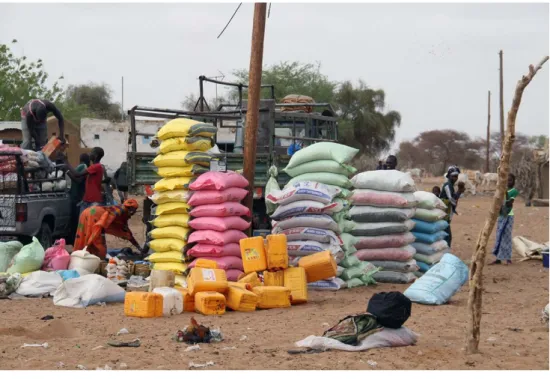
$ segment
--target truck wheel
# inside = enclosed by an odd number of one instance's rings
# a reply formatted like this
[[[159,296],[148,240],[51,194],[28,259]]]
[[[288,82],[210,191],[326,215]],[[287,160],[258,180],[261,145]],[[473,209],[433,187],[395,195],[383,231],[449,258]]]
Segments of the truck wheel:
[[[45,222],[43,222],[41,226],[41,228],[37,235],[37,238],[44,249],[45,250],[52,246],[53,244],[53,237],[51,229],[49,225]]]

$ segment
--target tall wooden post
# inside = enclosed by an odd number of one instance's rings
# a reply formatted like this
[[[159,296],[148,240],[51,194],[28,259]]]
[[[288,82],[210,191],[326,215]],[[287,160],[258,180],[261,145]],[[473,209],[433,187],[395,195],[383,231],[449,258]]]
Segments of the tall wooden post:
[[[500,117],[500,121],[501,153],[502,153],[505,135],[505,125],[504,115],[503,80],[503,52],[501,49],[499,52],[500,69],[499,72],[500,77],[499,80],[499,87]]]
[[[249,181],[249,193],[245,200],[244,204],[250,208],[252,214],[253,206],[254,180],[258,124],[259,122],[259,111],[262,69],[264,40],[266,17],[267,3],[255,3],[254,10],[251,53],[249,73],[248,102],[248,107],[246,117],[244,141],[244,165],[243,169],[245,178]]]
[[[490,109],[491,95],[491,91],[488,91],[488,118],[487,122],[486,143],[486,160],[485,171],[486,173],[490,172],[490,124],[491,116]]]

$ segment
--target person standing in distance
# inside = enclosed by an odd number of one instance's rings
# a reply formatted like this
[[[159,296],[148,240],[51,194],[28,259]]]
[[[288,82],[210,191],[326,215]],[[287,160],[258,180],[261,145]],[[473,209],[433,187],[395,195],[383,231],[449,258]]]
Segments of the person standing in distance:
[[[396,167],[398,162],[396,156],[392,155],[389,155],[386,160],[385,167],[386,170],[394,170],[398,169]]]
[[[33,148],[32,140],[34,140],[34,150],[39,151],[48,143],[47,123],[47,117],[48,113],[52,113],[57,118],[59,127],[59,133],[58,138],[63,144],[65,143],[64,124],[64,119],[59,109],[51,102],[47,100],[31,99],[21,110],[21,126],[23,141],[20,148],[30,150]]]

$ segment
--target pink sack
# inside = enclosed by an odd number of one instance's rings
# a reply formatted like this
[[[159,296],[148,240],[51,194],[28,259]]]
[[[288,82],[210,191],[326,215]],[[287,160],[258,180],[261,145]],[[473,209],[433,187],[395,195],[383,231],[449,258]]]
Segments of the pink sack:
[[[232,229],[243,231],[250,227],[250,223],[240,217],[232,216],[230,217],[200,217],[192,220],[188,223],[191,228],[197,230],[211,230],[215,231],[222,232]]]
[[[357,239],[355,246],[358,250],[365,249],[376,249],[385,248],[400,247],[411,244],[416,240],[413,234],[409,232],[406,233],[389,235],[375,236],[370,236],[356,237]]]
[[[206,259],[216,262],[219,269],[226,271],[232,269],[240,270],[243,271],[242,259],[237,257],[231,256],[224,257],[209,257]],[[189,264],[189,268],[195,267],[196,260]]]
[[[406,246],[399,248],[392,248],[370,249],[365,249],[359,250],[354,254],[359,260],[364,261],[395,261],[404,262],[408,261],[412,259],[416,252],[414,248],[410,246]]]
[[[197,244],[187,251],[187,255],[196,258],[215,257],[232,256],[241,257],[240,245],[236,243],[232,243],[224,246],[220,246],[204,244]]]
[[[237,230],[228,230],[224,232],[220,232],[209,230],[197,230],[190,235],[188,239],[188,243],[199,243],[211,245],[221,246],[226,245],[232,243],[239,243],[240,240],[249,237],[241,231]]]
[[[46,250],[44,259],[41,270],[44,271],[48,271],[67,270],[70,262],[70,257],[69,253],[65,250],[66,243],[64,239],[58,239],[54,245]]]
[[[228,281],[230,281],[234,282],[238,281],[238,277],[242,274],[243,274],[243,271],[234,269],[230,269],[226,271],[226,276]]]
[[[250,216],[250,212],[249,208],[239,203],[235,202],[226,202],[219,204],[201,205],[196,207],[192,209],[189,213],[192,217],[218,217],[241,216]]]
[[[351,201],[353,205],[367,205],[381,207],[410,208],[415,207],[417,203],[413,193],[390,192],[365,189],[357,189],[352,192]]]
[[[189,187],[191,191],[210,190],[224,190],[232,187],[245,188],[249,185],[248,181],[241,175],[231,171],[225,172],[220,172],[210,171],[199,176]]]
[[[202,205],[213,204],[218,204],[226,202],[241,202],[246,196],[249,190],[233,187],[235,188],[230,188],[220,191],[209,190],[199,191],[193,193],[188,201],[189,205],[194,207]]]

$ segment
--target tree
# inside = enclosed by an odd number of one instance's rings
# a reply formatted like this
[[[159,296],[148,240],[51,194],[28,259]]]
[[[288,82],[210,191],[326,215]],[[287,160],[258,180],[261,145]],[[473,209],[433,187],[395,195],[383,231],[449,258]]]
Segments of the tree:
[[[43,61],[40,59],[34,62],[29,60],[26,56],[18,57],[7,44],[0,44],[0,120],[20,120],[20,108],[24,106],[30,99],[36,98],[45,99],[56,102],[63,91],[56,81],[51,87],[47,85],[48,74],[43,70]],[[13,40],[12,45],[16,44],[18,40]]]
[[[184,101],[181,102],[181,106],[183,110],[190,111],[200,111],[200,104],[198,104],[198,95],[192,94],[185,97]],[[229,102],[223,97],[216,98],[208,99],[204,105],[204,109],[206,112],[208,107],[212,111],[216,110],[220,104],[226,104]]]
[[[61,109],[65,108],[70,109],[74,117],[78,117],[77,123],[83,117],[92,117],[108,119],[114,121],[118,121],[122,120],[122,110],[120,104],[112,101],[112,92],[109,86],[105,84],[88,83],[83,85],[70,85],[64,93],[60,107]]]

